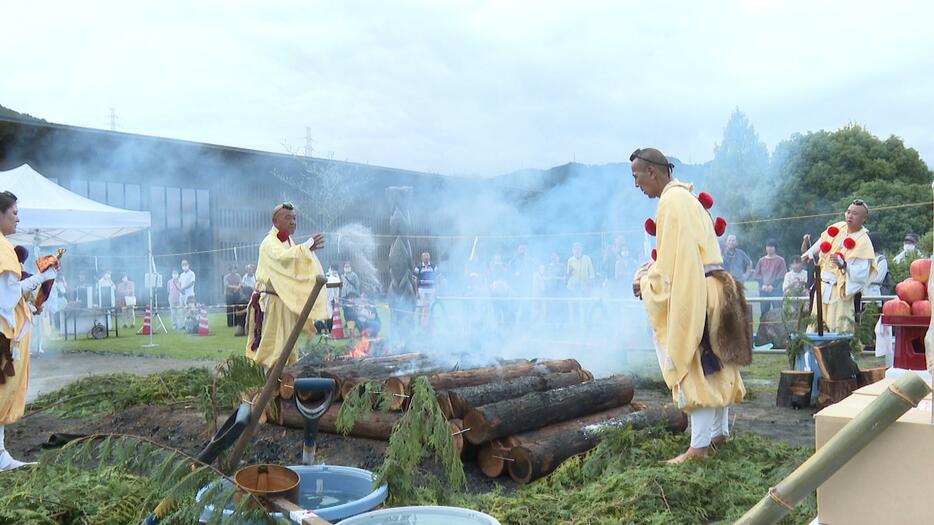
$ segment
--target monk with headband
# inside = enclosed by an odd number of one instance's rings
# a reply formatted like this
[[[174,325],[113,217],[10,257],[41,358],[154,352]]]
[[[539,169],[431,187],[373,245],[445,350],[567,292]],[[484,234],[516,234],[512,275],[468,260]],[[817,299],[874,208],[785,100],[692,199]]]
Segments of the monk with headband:
[[[316,276],[324,274],[323,269],[315,253],[324,247],[324,235],[316,234],[303,243],[295,243],[292,238],[297,228],[297,214],[293,205],[287,202],[275,206],[272,212],[272,228],[261,243],[255,272],[256,290],[251,297],[248,314],[246,355],[254,361],[267,367],[272,367],[285,346],[285,342],[316,282]],[[309,334],[313,329],[313,321],[329,318],[326,297],[321,295],[313,306],[306,329]],[[287,364],[293,364],[297,359],[297,351],[293,350]]]

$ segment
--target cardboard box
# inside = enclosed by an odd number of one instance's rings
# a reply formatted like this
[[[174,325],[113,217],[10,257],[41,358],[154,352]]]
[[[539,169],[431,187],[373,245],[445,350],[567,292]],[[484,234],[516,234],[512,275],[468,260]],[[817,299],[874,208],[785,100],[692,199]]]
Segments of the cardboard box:
[[[920,404],[926,411],[916,407],[907,412],[856,455],[817,490],[819,522],[823,525],[877,525],[884,524],[917,525],[934,523],[934,428],[931,424],[931,401]],[[848,422],[871,403],[889,385],[883,381],[862,388],[844,400],[816,413],[816,447],[819,449]]]
[[[891,384],[895,382],[895,379],[891,378],[885,378],[877,382],[867,385],[853,391],[853,394],[858,395],[878,396],[884,392]],[[932,398],[932,394],[928,394],[924,399],[931,400]]]

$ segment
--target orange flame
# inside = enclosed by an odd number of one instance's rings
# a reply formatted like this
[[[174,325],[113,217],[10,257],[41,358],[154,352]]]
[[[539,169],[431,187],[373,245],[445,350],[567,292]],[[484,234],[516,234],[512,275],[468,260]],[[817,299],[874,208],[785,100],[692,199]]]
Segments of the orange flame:
[[[371,356],[371,346],[369,337],[363,335],[359,341],[355,344],[352,350],[347,356],[354,359],[360,359]]]

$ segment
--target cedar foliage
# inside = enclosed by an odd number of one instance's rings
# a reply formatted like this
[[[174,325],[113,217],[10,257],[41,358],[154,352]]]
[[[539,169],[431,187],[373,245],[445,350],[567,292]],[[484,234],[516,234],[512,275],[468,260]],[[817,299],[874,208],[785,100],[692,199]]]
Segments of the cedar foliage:
[[[244,498],[235,507],[232,501],[234,490],[232,481],[215,484],[200,503],[195,501],[197,491],[214,481],[225,479],[219,471],[179,451],[140,437],[115,434],[100,434],[73,442],[60,449],[43,453],[38,465],[0,474],[0,524],[36,525],[43,524],[72,524],[119,525],[140,523],[165,497],[173,498],[172,510],[159,522],[165,525],[195,524],[208,503],[224,503],[234,512],[226,518],[219,513],[214,513],[209,521],[210,525],[242,523],[277,523],[264,512],[247,509],[252,498]]]
[[[374,486],[388,483],[391,502],[407,501],[423,497],[430,497],[437,501],[446,501],[449,492],[434,473],[422,467],[425,460],[431,458],[442,468],[449,488],[458,489],[466,487],[466,476],[449,425],[438,404],[436,394],[426,377],[420,376],[413,381],[411,401],[407,410],[394,429],[390,437],[383,464],[378,471]],[[352,390],[342,404],[336,424],[339,433],[348,434],[352,429],[354,422],[371,414],[375,398],[379,409],[384,412],[388,411],[391,394],[383,393],[381,383],[371,382]]]
[[[124,373],[97,375],[80,379],[58,390],[40,395],[28,408],[29,412],[47,411],[65,417],[88,418],[110,413],[135,406],[150,405],[169,405],[185,403],[195,403],[211,380],[209,370],[193,367],[183,370],[171,370],[145,376],[140,376]]]

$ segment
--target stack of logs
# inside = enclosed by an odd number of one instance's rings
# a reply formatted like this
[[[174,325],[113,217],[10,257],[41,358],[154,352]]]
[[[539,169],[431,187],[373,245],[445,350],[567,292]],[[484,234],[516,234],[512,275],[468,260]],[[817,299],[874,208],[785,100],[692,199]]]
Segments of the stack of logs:
[[[424,354],[404,354],[395,356],[373,358],[325,367],[300,361],[283,372],[279,396],[278,424],[303,429],[303,421],[292,401],[294,379],[300,377],[331,377],[338,385],[338,398],[343,398],[353,389],[369,382],[378,381],[394,397],[388,413],[374,411],[369,417],[356,421],[350,434],[359,437],[387,440],[408,404],[412,379],[425,375],[436,392],[440,410],[449,421],[457,446],[465,460],[475,459],[485,474],[493,478],[508,473],[518,483],[527,483],[550,473],[564,460],[593,448],[598,442],[598,427],[631,425],[635,428],[663,425],[673,432],[683,432],[687,425],[686,415],[676,408],[647,409],[641,404],[631,403],[634,393],[632,381],[626,376],[614,376],[597,380],[574,359],[501,361],[498,366],[458,370],[441,366]],[[319,431],[335,433],[340,403],[335,403],[319,421]]]

